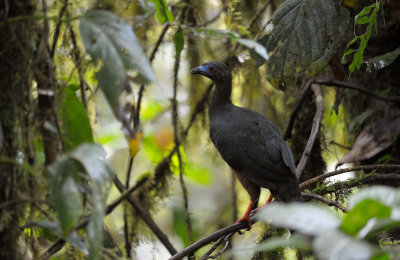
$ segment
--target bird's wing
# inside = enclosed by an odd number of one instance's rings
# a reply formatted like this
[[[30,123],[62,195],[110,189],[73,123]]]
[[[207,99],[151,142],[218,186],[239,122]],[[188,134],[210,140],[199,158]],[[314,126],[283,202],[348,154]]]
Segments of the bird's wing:
[[[278,130],[268,119],[261,117],[258,124],[262,138],[264,139],[264,142],[267,147],[274,147],[272,149],[278,150],[285,164],[291,171],[295,176],[296,168],[294,158],[292,153],[286,142],[283,139]]]

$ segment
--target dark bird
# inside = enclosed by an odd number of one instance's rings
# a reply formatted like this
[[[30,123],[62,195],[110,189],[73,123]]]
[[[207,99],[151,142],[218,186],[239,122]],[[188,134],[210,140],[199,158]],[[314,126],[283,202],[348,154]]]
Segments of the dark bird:
[[[272,122],[262,115],[254,111],[233,105],[231,99],[232,79],[230,70],[225,64],[213,60],[191,70],[191,74],[199,74],[209,78],[215,82],[215,88],[209,106],[209,124],[210,138],[224,160],[230,166],[238,180],[250,195],[250,203],[246,212],[237,222],[248,221],[249,228],[251,228],[250,212],[257,208],[261,187],[269,189],[276,201],[303,201],[299,190],[298,183],[295,173],[296,169],[294,159],[290,149],[283,139],[278,130]]]

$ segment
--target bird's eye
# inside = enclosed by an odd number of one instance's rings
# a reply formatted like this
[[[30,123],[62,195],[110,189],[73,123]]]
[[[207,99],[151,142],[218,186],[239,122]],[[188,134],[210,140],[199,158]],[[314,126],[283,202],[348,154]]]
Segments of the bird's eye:
[[[213,66],[209,66],[208,70],[210,71],[214,71],[215,69],[215,67]]]

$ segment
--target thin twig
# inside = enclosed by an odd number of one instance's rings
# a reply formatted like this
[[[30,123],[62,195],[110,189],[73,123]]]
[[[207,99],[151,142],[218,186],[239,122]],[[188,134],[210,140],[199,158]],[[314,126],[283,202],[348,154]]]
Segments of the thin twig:
[[[195,242],[178,253],[172,256],[169,260],[176,260],[181,259],[186,256],[192,254],[198,250],[202,247],[223,237],[232,233],[234,234],[242,229],[248,228],[248,226],[247,222],[239,222],[241,223],[234,224],[232,225],[219,230],[206,237]],[[254,216],[252,217],[251,218],[251,223],[256,224],[257,220]]]
[[[231,233],[226,236],[222,237],[201,257],[200,258],[199,260],[215,259],[223,253],[225,252],[229,245],[230,245],[229,240],[234,234],[235,233]],[[225,242],[225,246],[219,251],[213,255],[211,255],[219,246],[224,240]]]
[[[178,147],[177,152],[179,168],[179,181],[182,191],[184,203],[185,215],[185,221],[188,235],[188,239],[191,244],[193,241],[191,224],[188,206],[188,200],[187,189],[183,177],[183,167],[182,156],[179,147],[180,147],[178,119],[178,102],[177,104],[178,73],[180,65],[180,54],[177,53],[175,60],[174,66],[173,81],[173,96],[171,101],[172,105],[172,123],[174,130],[174,138],[175,146]]]
[[[306,164],[311,153],[313,146],[318,134],[320,127],[324,109],[323,98],[319,85],[315,84],[311,84],[311,88],[314,92],[316,99],[316,111],[310,135],[308,140],[306,146],[299,163],[296,170],[296,175],[297,179],[300,179],[301,175],[304,170]]]
[[[248,27],[249,28],[251,28],[254,24],[259,18],[271,2],[273,0],[269,0],[265,2],[263,6],[259,9],[257,13],[251,21]]]
[[[59,19],[55,28],[54,34],[53,41],[50,51],[50,58],[53,59],[54,57],[56,47],[57,43],[60,33],[61,23],[62,23],[61,19],[64,14],[65,10],[66,11],[68,4],[68,0],[65,0],[65,1],[59,13],[58,17]]]
[[[137,212],[138,214],[152,231],[163,245],[165,246],[171,255],[176,254],[177,252],[168,238],[161,230],[154,221],[150,215],[142,206],[139,201],[132,196],[131,195],[127,195],[128,202],[130,203]],[[126,190],[124,186],[120,181],[116,175],[113,180],[115,185],[122,194]]]
[[[378,165],[368,165],[351,167],[337,170],[325,173],[310,179],[300,184],[298,188],[303,189],[308,186],[317,182],[333,176],[348,172],[354,171],[365,170],[386,169],[400,169],[400,165],[392,164],[382,164]]]
[[[52,207],[54,207],[53,203],[47,200],[34,198],[23,198],[25,199],[20,199],[8,201],[4,202],[0,204],[0,210],[6,208],[7,208],[16,204],[27,203],[43,203],[48,205]]]
[[[306,98],[309,93],[310,86],[311,86],[314,81],[314,79],[310,79],[305,85],[304,90],[303,88],[302,94],[294,110],[293,111],[288,124],[286,128],[285,132],[283,136],[284,140],[287,140],[291,138],[292,131],[298,112],[299,112],[302,105],[306,99]]]
[[[333,144],[342,148],[345,149],[349,150],[353,148],[352,147],[341,144],[336,142],[337,141],[332,140],[331,142],[330,140],[330,144]]]
[[[363,93],[368,95],[376,99],[388,102],[399,103],[400,101],[400,97],[396,96],[388,97],[377,94],[374,92],[370,90],[348,82],[339,81],[331,78],[325,77],[317,77],[314,82],[320,84],[328,86],[333,86],[343,88],[356,90]]]
[[[340,203],[336,201],[332,200],[320,195],[312,193],[303,193],[305,192],[301,193],[301,194],[303,198],[307,198],[315,200],[318,200],[325,203],[330,206],[334,206],[341,210],[342,212],[347,213],[348,211],[348,209]]]

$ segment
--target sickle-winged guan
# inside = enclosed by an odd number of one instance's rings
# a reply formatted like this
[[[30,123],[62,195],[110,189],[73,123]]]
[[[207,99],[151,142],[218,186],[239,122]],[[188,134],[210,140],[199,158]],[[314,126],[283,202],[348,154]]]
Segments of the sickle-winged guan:
[[[269,189],[275,200],[284,202],[295,201],[302,201],[295,172],[296,168],[293,156],[291,151],[272,122],[262,115],[251,110],[233,105],[231,101],[232,78],[231,73],[226,64],[213,60],[191,70],[191,74],[199,74],[209,78],[215,82],[215,88],[209,106],[209,116],[210,138],[221,155],[231,168],[238,179],[249,194],[251,200],[245,215],[236,222],[247,221],[251,228],[250,212],[257,207],[261,187]],[[273,197],[269,197],[268,203]]]

